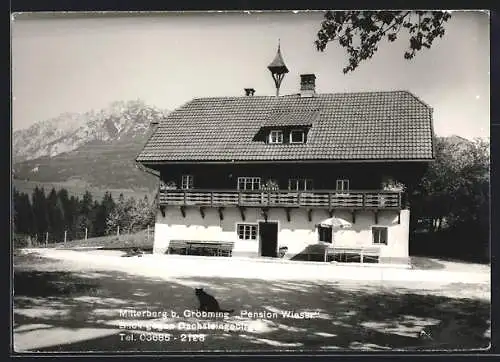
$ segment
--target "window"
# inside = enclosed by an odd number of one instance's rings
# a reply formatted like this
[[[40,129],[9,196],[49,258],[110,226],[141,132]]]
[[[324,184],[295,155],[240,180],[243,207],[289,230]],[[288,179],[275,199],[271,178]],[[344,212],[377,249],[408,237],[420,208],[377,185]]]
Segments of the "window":
[[[283,131],[279,130],[271,130],[269,136],[269,143],[278,144],[284,143],[283,142]]]
[[[290,133],[290,142],[291,144],[304,143],[305,141],[305,135],[303,130],[292,130]]]
[[[257,225],[255,224],[237,224],[237,229],[238,239],[241,240],[257,240]]]
[[[191,175],[182,175],[181,186],[182,189],[192,189],[193,187],[193,176]]]
[[[387,245],[387,241],[388,229],[387,227],[372,227],[372,230],[373,244],[376,244],[381,245],[379,244]]]
[[[349,190],[349,180],[345,179],[340,179],[336,181],[336,190],[339,192],[348,192]]]
[[[291,191],[312,190],[312,180],[310,179],[289,179],[288,188]]]
[[[318,231],[319,241],[323,242],[332,243],[332,228],[328,227],[320,227],[322,226],[318,227]]]
[[[237,188],[239,190],[259,190],[261,186],[261,178],[259,177],[238,177],[238,181]]]

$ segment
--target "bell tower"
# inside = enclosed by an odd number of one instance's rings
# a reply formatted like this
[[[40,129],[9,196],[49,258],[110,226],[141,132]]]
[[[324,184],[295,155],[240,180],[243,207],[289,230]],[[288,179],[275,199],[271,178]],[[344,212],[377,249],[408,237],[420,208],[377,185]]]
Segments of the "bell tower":
[[[273,61],[269,64],[268,68],[273,78],[276,88],[276,96],[279,96],[279,90],[283,79],[286,73],[290,72],[289,71],[284,62],[280,49],[280,43],[278,43],[278,48],[277,53]]]

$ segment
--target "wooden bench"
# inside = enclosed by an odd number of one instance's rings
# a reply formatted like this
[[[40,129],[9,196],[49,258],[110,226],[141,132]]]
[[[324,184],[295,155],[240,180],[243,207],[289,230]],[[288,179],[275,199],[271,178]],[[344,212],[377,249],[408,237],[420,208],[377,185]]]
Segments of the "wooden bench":
[[[194,254],[198,252],[202,252],[202,255],[208,254],[214,256],[232,256],[232,250],[234,246],[234,242],[220,241],[213,241],[191,240],[171,240],[167,252],[170,253],[175,250],[180,250],[182,254],[188,255],[190,254]]]
[[[335,259],[335,256],[344,254],[346,257],[346,262],[349,255],[354,255],[355,259],[359,259],[360,264],[366,261],[377,262],[380,256],[380,248],[371,246],[334,246],[328,249],[327,254],[330,255]]]
[[[219,254],[217,255],[222,256],[232,256],[232,251],[234,246],[234,242],[223,242],[219,247],[219,251],[218,249]]]
[[[171,240],[168,247],[167,253],[170,254],[174,251],[179,251],[182,253],[187,254],[188,246],[187,242],[184,240]]]

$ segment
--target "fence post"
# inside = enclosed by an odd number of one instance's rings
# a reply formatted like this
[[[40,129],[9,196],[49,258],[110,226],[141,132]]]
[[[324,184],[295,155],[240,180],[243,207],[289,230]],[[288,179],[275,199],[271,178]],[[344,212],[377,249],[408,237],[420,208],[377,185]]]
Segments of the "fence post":
[[[85,229],[85,242],[87,240],[88,230],[86,226]]]
[[[147,227],[147,241],[149,241],[150,226],[148,224]]]
[[[67,230],[65,230],[64,233],[64,245],[66,245],[67,237]]]
[[[47,230],[46,234],[45,243],[46,247],[48,247],[48,234],[49,234]]]

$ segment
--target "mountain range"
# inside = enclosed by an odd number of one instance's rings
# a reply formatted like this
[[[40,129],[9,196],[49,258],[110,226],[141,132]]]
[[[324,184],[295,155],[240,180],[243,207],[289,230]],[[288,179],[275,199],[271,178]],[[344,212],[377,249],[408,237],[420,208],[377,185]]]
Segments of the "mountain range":
[[[38,122],[26,129],[13,131],[13,167],[14,185],[48,183],[71,187],[79,187],[83,189],[114,189],[152,191],[157,185],[157,178],[137,168],[134,160],[154,130],[153,125],[166,116],[168,111],[151,106],[140,100],[112,102],[107,108],[97,111],[90,111],[82,114],[72,113],[64,113],[55,118]]]

